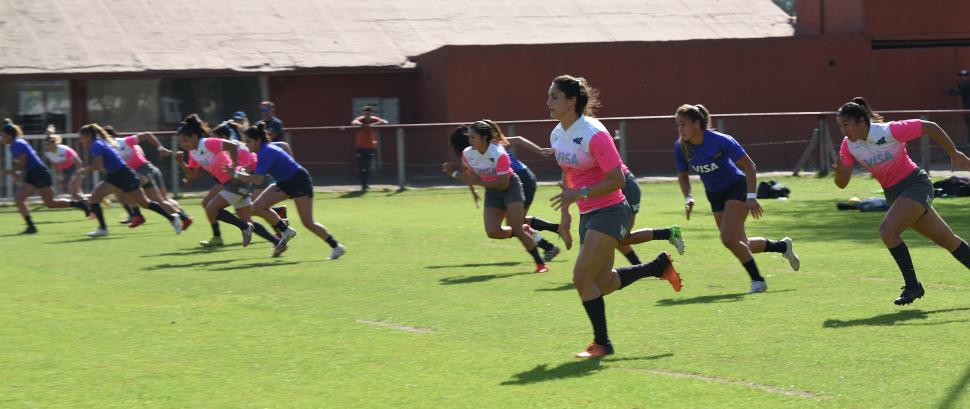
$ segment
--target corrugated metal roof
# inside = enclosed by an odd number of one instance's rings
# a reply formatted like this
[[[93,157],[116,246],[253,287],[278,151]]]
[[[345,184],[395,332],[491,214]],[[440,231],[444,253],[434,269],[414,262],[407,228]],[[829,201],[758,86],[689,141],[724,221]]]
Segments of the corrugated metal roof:
[[[787,15],[769,0],[474,0],[449,1],[425,0],[46,0],[32,1],[0,0],[0,45],[4,53],[0,74],[90,73],[205,70],[268,71],[334,67],[406,67],[412,64],[408,59],[446,45],[488,45],[744,38],[790,36],[795,33]]]

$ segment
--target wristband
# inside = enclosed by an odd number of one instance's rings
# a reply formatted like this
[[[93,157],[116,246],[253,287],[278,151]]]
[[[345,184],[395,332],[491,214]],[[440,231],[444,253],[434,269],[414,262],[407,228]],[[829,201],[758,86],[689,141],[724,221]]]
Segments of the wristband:
[[[456,170],[455,170],[451,173],[451,177],[457,179],[459,172]]]
[[[588,187],[582,187],[579,189],[583,199],[588,199],[589,197],[589,191]]]
[[[753,199],[757,199],[757,194],[755,193],[747,193],[747,194],[746,198],[749,200]]]

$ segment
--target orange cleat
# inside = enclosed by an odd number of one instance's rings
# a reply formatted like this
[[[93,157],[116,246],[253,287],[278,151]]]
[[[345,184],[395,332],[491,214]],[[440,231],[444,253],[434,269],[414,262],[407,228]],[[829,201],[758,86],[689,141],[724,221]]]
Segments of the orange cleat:
[[[603,345],[598,344],[594,341],[589,344],[584,351],[576,354],[576,358],[591,359],[600,358],[604,356],[614,354],[613,348],[611,344]]]
[[[663,272],[660,278],[669,282],[673,288],[675,292],[680,292],[682,288],[682,282],[679,274],[674,268],[672,263],[672,259],[668,253],[664,252],[663,254],[667,257],[668,263]]]
[[[145,223],[146,220],[145,220],[144,216],[140,215],[135,215],[137,216],[132,216],[131,221],[131,223],[127,226],[130,228],[134,228],[139,226]]]
[[[536,264],[536,268],[535,273],[543,273],[548,272],[548,268],[546,264]]]

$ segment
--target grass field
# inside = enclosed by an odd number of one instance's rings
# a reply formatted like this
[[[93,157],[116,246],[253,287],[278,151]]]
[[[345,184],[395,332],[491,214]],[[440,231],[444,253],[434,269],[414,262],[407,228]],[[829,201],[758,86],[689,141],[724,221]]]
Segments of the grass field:
[[[210,236],[197,200],[184,200],[199,222],[178,237],[151,212],[148,224],[133,231],[116,223],[123,211],[109,208],[112,236],[91,240],[83,234],[96,226],[76,211],[36,210],[39,235],[19,237],[23,222],[12,206],[0,209],[3,242],[0,287],[0,407],[329,407],[438,407],[799,408],[969,408],[970,355],[970,273],[942,249],[911,232],[904,235],[928,295],[909,307],[893,306],[902,279],[877,234],[882,213],[838,212],[834,202],[853,196],[879,196],[874,180],[859,176],[842,192],[829,179],[781,178],[793,191],[791,201],[764,200],[765,219],[748,222],[749,235],[792,236],[803,267],[795,273],[777,253],[756,257],[770,287],[767,293],[747,296],[748,276],[720,242],[705,199],[690,222],[683,221],[680,196],[675,183],[646,184],[638,227],[680,224],[685,230],[687,253],[674,259],[685,281],[684,291],[675,294],[664,281],[647,279],[605,298],[610,330],[617,354],[600,361],[578,361],[571,357],[592,339],[590,325],[570,281],[576,249],[562,254],[545,274],[533,274],[530,259],[515,240],[496,241],[485,238],[481,218],[465,189],[372,193],[356,198],[317,193],[315,214],[350,250],[340,261],[325,261],[330,249],[303,228],[282,259],[270,259],[270,245],[255,238],[253,247],[241,249],[236,228],[222,225],[227,247],[210,251],[195,244]],[[938,199],[935,206],[960,235],[970,236],[969,199]],[[533,213],[550,219],[556,214],[544,203],[555,191],[548,186],[539,190]],[[644,260],[671,248],[665,241],[636,247]]]

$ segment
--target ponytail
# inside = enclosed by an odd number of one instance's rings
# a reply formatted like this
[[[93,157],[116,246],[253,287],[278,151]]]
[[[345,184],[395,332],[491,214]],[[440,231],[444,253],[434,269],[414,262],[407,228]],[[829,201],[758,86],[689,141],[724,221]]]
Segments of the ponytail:
[[[115,141],[113,137],[103,127],[96,123],[92,123],[83,126],[79,129],[78,133],[83,135],[84,134],[89,135],[92,139],[100,139],[104,140],[114,147]]]
[[[510,144],[506,136],[498,124],[493,121],[489,119],[481,120],[489,125],[494,131],[493,141],[501,145],[506,147]]]
[[[207,125],[200,119],[198,115],[193,113],[185,117],[185,118],[178,126],[175,134],[187,135],[185,136],[195,135],[200,139],[209,136],[209,131]]]
[[[9,135],[15,139],[23,136],[23,132],[20,126],[16,125],[10,118],[5,118],[3,121],[4,123],[0,131],[8,135]]]
[[[263,121],[258,121],[254,126],[250,126],[244,131],[244,135],[249,138],[255,140],[259,141],[260,145],[261,146],[271,141],[269,136],[266,132],[266,123]]]

